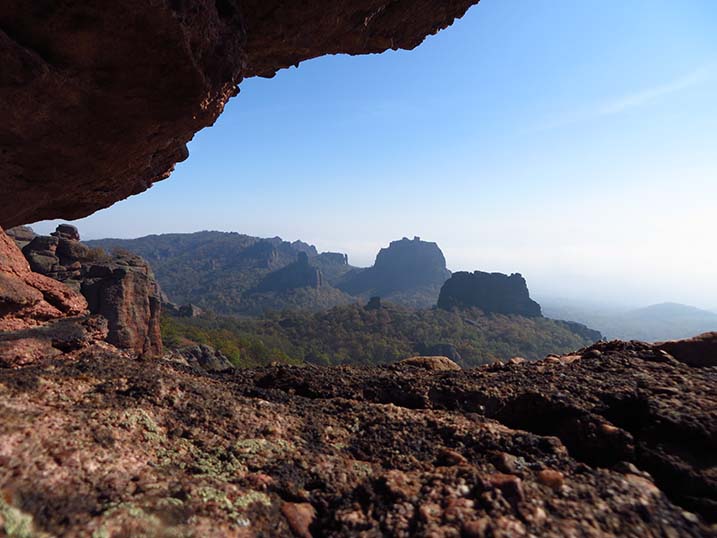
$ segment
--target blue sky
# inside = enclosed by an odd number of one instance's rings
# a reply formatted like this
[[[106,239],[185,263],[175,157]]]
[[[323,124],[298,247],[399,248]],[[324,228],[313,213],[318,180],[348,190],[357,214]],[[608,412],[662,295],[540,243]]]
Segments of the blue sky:
[[[534,294],[642,304],[670,300],[717,308],[717,249],[713,246],[717,219],[717,3],[712,0],[484,0],[453,27],[429,39],[416,50],[357,57],[339,56],[319,58],[279,73],[274,79],[248,79],[214,126],[199,133],[190,145],[190,159],[179,165],[173,176],[144,193],[76,222],[84,238],[119,237],[213,229],[305,240],[324,250],[344,251],[355,265],[370,265],[378,249],[397,237],[417,235],[440,243],[451,269],[523,272]],[[55,222],[35,225],[40,232],[50,231]]]

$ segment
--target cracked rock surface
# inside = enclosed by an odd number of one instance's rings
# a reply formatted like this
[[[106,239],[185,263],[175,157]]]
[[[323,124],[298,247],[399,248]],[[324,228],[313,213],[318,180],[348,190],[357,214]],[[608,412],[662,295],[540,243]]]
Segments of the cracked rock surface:
[[[169,361],[129,359],[107,348],[84,348],[22,368],[1,371],[0,386],[0,525],[21,524],[38,536],[367,536],[495,537],[522,536],[714,536],[717,369],[687,367],[643,343],[604,343],[575,355],[462,371],[430,370],[408,364],[374,368],[270,367],[211,376]]]

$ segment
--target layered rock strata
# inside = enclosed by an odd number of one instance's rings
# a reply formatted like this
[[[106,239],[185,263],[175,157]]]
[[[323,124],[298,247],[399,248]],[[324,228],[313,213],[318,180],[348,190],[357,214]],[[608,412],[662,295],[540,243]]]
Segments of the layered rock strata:
[[[76,315],[86,310],[107,319],[106,341],[118,347],[141,355],[158,356],[162,351],[160,324],[161,297],[159,287],[147,263],[139,257],[127,252],[116,252],[110,255],[99,249],[91,249],[79,241],[79,232],[72,226],[61,224],[51,236],[35,235],[23,248],[22,253],[27,261],[23,260],[26,278],[31,278],[61,290],[81,303],[69,310],[60,310],[64,314]],[[15,259],[22,257],[8,238],[3,234],[7,252],[13,251]],[[10,285],[0,283],[0,290],[12,291]]]

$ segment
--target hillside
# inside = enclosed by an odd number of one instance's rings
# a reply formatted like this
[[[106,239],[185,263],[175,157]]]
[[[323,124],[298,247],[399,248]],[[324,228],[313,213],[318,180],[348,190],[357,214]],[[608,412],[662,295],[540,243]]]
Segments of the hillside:
[[[691,337],[702,333],[717,330],[717,313],[678,303],[662,303],[640,308],[629,308],[607,305],[602,305],[563,300],[561,301],[545,298],[540,301],[545,315],[562,319],[570,319],[597,329],[610,339],[642,340],[651,342]]]
[[[354,299],[334,288],[330,283],[351,269],[345,254],[333,253],[318,253],[315,247],[299,241],[287,242],[278,237],[264,239],[236,233],[205,231],[189,234],[173,234],[153,235],[135,239],[106,239],[86,242],[93,247],[100,247],[107,250],[122,249],[138,254],[150,263],[163,290],[172,301],[178,303],[193,303],[205,309],[228,315],[257,315],[266,310],[280,310],[286,308],[298,308],[317,310],[348,303]],[[306,263],[297,263],[299,255],[305,256]]]
[[[389,363],[416,354],[457,354],[456,359],[464,366],[475,366],[519,356],[529,359],[539,359],[550,353],[560,353],[590,345],[601,338],[600,333],[576,324],[542,318],[486,314],[477,309],[447,311],[439,309],[413,310],[391,305],[371,309],[356,305],[347,305],[319,313],[297,312],[276,313],[260,319],[215,318],[183,319],[164,317],[162,327],[164,342],[171,347],[191,342],[211,345],[220,350],[237,364],[244,366],[267,364],[275,360],[335,365],[346,364],[374,364]]]
[[[395,241],[378,253],[375,264],[367,269],[349,266],[347,254],[332,252],[319,253],[315,247],[301,241],[287,242],[278,237],[262,238],[230,232],[204,231],[188,234],[172,234],[152,235],[135,239],[107,239],[87,241],[87,245],[108,250],[121,249],[133,252],[149,262],[163,290],[174,303],[194,303],[205,309],[226,315],[258,315],[265,311],[292,308],[319,310],[380,296],[394,303],[409,307],[426,308],[435,305],[442,285],[450,276],[443,254],[436,243],[422,241],[418,238]],[[306,256],[310,269],[295,266],[299,254]],[[301,274],[287,275],[286,268],[293,265]],[[306,271],[313,273],[319,271],[317,279],[306,279]]]

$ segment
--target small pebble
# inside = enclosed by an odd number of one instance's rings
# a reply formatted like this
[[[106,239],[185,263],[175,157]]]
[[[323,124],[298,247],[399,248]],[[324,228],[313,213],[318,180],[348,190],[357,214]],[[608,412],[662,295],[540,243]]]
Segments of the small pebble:
[[[555,490],[557,490],[563,485],[564,481],[564,475],[559,471],[552,469],[544,469],[539,472],[537,478],[540,483],[549,487]]]

